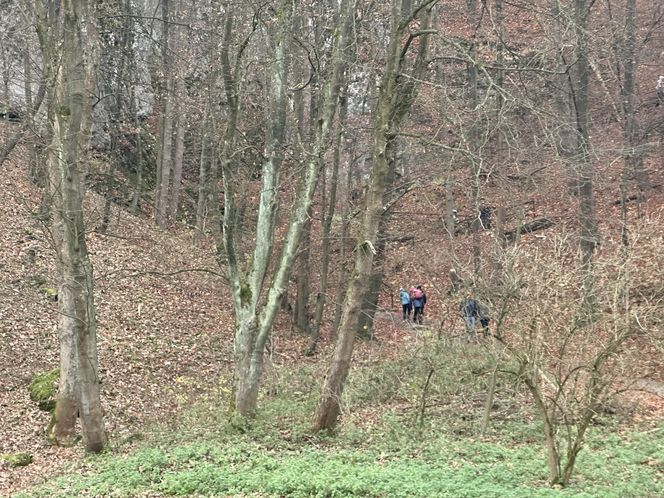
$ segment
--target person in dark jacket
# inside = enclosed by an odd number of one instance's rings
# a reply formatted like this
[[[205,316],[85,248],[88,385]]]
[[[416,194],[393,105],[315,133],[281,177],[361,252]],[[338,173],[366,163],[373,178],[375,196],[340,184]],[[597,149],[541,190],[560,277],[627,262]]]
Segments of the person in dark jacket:
[[[460,309],[465,322],[466,327],[466,331],[469,333],[474,331],[477,322],[479,317],[479,306],[477,302],[474,298],[472,292],[468,292],[465,300],[460,303]]]
[[[426,303],[427,298],[425,293],[423,290],[421,285],[418,285],[412,293],[413,313],[413,321],[416,323],[423,324],[423,317],[424,307]]]
[[[487,206],[482,206],[480,209],[480,216],[479,216],[482,228],[485,229],[490,229],[491,225],[490,221],[491,217],[491,207]]]

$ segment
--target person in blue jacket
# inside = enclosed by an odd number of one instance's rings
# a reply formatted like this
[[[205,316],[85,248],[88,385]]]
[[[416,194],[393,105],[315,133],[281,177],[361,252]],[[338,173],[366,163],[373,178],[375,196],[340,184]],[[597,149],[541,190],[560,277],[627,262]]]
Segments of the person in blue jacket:
[[[465,299],[461,302],[459,307],[465,322],[466,328],[466,333],[470,335],[470,334],[474,333],[476,324],[480,317],[479,304],[475,299],[472,292],[470,290],[467,294]]]
[[[402,320],[409,320],[411,315],[412,309],[412,305],[410,297],[408,292],[404,288],[400,288],[400,299],[402,306]]]

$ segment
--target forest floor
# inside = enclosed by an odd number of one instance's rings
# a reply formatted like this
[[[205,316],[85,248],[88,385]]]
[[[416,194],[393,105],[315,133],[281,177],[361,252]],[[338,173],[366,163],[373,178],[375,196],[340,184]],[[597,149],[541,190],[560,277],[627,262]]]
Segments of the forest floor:
[[[89,248],[95,271],[99,351],[105,421],[112,446],[127,452],[147,427],[176,418],[183,409],[199,401],[226,400],[230,391],[233,339],[233,317],[228,288],[215,259],[212,241],[205,239],[195,246],[191,230],[178,225],[165,231],[154,228],[147,204],[137,216],[115,206],[108,233],[97,232],[103,200],[92,192],[86,201]],[[63,448],[48,446],[44,433],[51,416],[30,399],[28,387],[34,375],[58,368],[57,313],[52,291],[55,287],[54,253],[46,230],[37,217],[42,192],[26,179],[24,152],[19,148],[5,165],[0,182],[0,323],[0,413],[0,454],[23,452],[33,455],[31,465],[15,468],[0,462],[0,494],[7,495],[56,475],[82,456],[81,447]],[[426,326],[452,336],[464,329],[457,310],[458,298],[447,296],[449,269],[469,267],[471,237],[459,236],[453,248],[441,248],[444,195],[441,187],[426,184],[403,199],[390,226],[390,233],[414,237],[410,242],[388,244],[385,266],[386,280],[372,340],[358,342],[355,357],[360,364],[398,358],[401,350],[418,339],[411,326],[400,321],[398,287],[423,284],[428,294]],[[294,332],[288,316],[281,314],[276,325],[267,375],[285,365],[311,365],[313,386],[323,377],[331,344],[331,329],[326,325],[318,354],[310,358],[303,355],[308,339]],[[574,206],[556,199],[559,186],[547,191],[545,185],[527,194],[525,219],[547,216],[572,226]],[[645,417],[656,420],[664,419],[661,378],[656,377],[625,395],[624,403],[635,403]],[[617,229],[608,221],[615,218],[614,187],[598,184],[599,213],[606,233]],[[662,208],[662,193],[655,193],[646,208],[654,212]],[[469,216],[470,208],[459,195],[459,217]],[[510,191],[489,198],[498,206]],[[487,231],[479,235],[488,244],[491,237]]]

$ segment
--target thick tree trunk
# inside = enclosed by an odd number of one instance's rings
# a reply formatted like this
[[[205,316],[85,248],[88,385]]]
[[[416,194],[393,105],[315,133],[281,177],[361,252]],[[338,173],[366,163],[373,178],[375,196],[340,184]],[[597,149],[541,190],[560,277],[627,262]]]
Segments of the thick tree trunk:
[[[68,289],[58,286],[58,308],[61,313],[59,323],[60,361],[60,373],[54,418],[55,423],[51,425],[52,432],[48,435],[50,440],[57,445],[68,446],[74,444],[76,435],[76,426],[78,415],[79,398],[77,369],[78,363],[78,358],[76,334],[76,319],[70,318],[75,316],[75,304],[72,296]]]
[[[51,9],[48,13],[36,1],[36,8],[42,23],[40,40],[54,85],[50,92],[49,115],[53,133],[48,159],[50,190],[54,197],[52,234],[56,248],[59,277],[59,298],[61,354],[61,373],[52,436],[56,444],[70,444],[75,433],[76,417],[80,416],[87,451],[100,452],[106,441],[100,400],[96,336],[96,321],[93,294],[92,268],[87,251],[82,203],[82,176],[79,166],[81,151],[87,150],[90,117],[92,110],[89,93],[94,82],[95,65],[94,38],[96,34],[86,2],[81,0],[63,0],[59,13]],[[50,36],[44,36],[47,30],[54,36],[61,29],[64,42],[61,47],[54,50]],[[86,17],[86,31],[81,28]]]
[[[385,258],[385,251],[387,240],[387,231],[390,220],[390,209],[384,209],[380,221],[375,246],[376,256],[373,262],[374,270],[369,280],[369,283],[362,301],[362,310],[359,317],[358,332],[363,338],[373,339],[374,318],[378,308],[380,293],[383,285],[384,273],[382,268]],[[396,163],[396,140],[391,140],[387,146],[386,153],[388,164],[388,174],[385,187],[385,192],[383,202],[383,206],[388,206],[392,204],[387,193],[392,187],[394,183]]]
[[[253,351],[257,333],[256,312],[248,303],[236,312],[235,351],[235,399],[235,411],[244,416],[253,416],[256,410],[259,384],[253,381],[251,374]]]

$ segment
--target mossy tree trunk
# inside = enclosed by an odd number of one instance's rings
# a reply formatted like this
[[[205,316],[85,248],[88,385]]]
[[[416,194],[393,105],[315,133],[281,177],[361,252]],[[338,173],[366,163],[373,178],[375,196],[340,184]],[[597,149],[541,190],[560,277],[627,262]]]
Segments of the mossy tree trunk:
[[[93,296],[93,270],[88,254],[82,204],[83,194],[81,163],[88,143],[96,65],[96,31],[88,2],[81,0],[63,0],[59,6],[49,5],[46,9],[40,0],[35,3],[37,15],[37,28],[50,82],[48,116],[53,132],[47,160],[50,184],[50,193],[53,197],[53,217],[51,232],[55,245],[59,278],[58,296],[60,348],[60,378],[52,437],[57,444],[71,444],[75,435],[77,415],[81,420],[82,430],[87,452],[100,452],[106,441],[101,405],[97,355],[95,306]]]
[[[416,94],[417,73],[424,70],[428,44],[429,24],[432,7],[436,0],[426,0],[417,6],[409,17],[402,18],[401,0],[392,0],[390,35],[385,64],[385,71],[381,80],[378,100],[374,113],[372,147],[373,165],[369,182],[362,224],[359,230],[355,252],[355,264],[346,294],[334,352],[325,380],[314,418],[314,430],[332,429],[336,426],[341,410],[340,400],[350,367],[353,349],[362,303],[372,271],[379,225],[383,216],[383,201],[389,173],[389,144],[395,139],[399,123],[412,104]],[[413,40],[420,36],[418,53],[414,63],[413,78],[405,78],[401,75],[405,70],[405,59]],[[412,33],[402,45],[402,38],[409,25],[421,12],[420,29]]]
[[[280,167],[285,131],[287,104],[288,51],[291,43],[293,11],[293,0],[284,0],[276,13],[276,28],[272,38],[274,51],[269,89],[272,121],[267,139],[267,153],[262,172],[262,184],[253,250],[249,259],[244,266],[238,256],[239,237],[235,221],[239,193],[235,187],[234,172],[229,161],[221,161],[225,192],[223,247],[227,262],[235,313],[235,412],[242,417],[253,416],[257,407],[258,389],[263,371],[265,347],[286,288],[316,187],[322,159],[328,144],[331,127],[336,113],[341,77],[345,68],[345,62],[342,56],[352,18],[352,0],[343,0],[338,8],[329,71],[321,92],[321,101],[312,146],[303,169],[302,179],[294,200],[282,251],[274,266],[274,271],[269,285],[265,285],[268,270],[273,262],[272,249],[275,243],[276,212],[278,200]],[[222,61],[227,68],[222,70],[228,76],[230,66]],[[224,77],[227,82],[233,82],[234,78]]]

